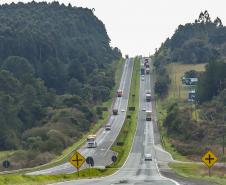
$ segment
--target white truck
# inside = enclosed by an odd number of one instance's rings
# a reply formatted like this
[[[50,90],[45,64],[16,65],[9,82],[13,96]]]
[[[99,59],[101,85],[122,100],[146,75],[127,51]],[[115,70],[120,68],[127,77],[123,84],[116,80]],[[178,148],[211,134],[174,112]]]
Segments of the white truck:
[[[146,121],[151,121],[152,119],[152,111],[148,110],[146,112]]]
[[[97,146],[96,139],[96,135],[88,135],[87,140],[87,147],[90,148],[96,148]]]

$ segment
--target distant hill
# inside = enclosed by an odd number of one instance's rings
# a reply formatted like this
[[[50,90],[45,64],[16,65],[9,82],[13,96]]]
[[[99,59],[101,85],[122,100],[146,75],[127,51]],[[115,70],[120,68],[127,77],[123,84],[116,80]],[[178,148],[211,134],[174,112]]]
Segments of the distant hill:
[[[179,25],[172,37],[167,39],[161,46],[159,50],[156,51],[155,56],[155,60],[156,64],[154,65],[158,65],[161,63],[169,63],[173,62],[188,63],[206,63],[210,61],[218,58],[222,58],[226,57],[226,27],[222,25],[221,19],[217,17],[213,22],[211,19],[209,14],[206,10],[205,12],[201,12],[197,20],[193,23],[188,23],[184,25]]]
[[[88,9],[62,5],[57,2],[49,3],[37,3],[33,1],[27,4],[21,3],[0,6],[0,150],[16,150],[20,149],[20,152],[11,157],[12,161],[16,162],[17,167],[31,166],[44,163],[50,160],[77,139],[95,123],[97,116],[95,107],[104,101],[110,98],[110,93],[115,83],[114,79],[115,69],[112,62],[122,57],[119,49],[109,47],[110,39],[107,34],[104,24]]]

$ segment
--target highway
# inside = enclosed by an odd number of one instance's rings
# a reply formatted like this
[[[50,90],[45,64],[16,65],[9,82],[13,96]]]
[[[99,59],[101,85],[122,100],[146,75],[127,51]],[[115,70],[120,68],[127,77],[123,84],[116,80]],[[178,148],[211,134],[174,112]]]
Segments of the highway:
[[[121,169],[120,169],[113,175],[101,178],[89,179],[69,181],[67,182],[55,183],[58,185],[85,185],[92,182],[92,185],[110,185],[117,184],[140,185],[152,184],[157,185],[179,185],[176,181],[164,177],[159,173],[158,162],[160,160],[166,162],[171,160],[171,156],[161,148],[158,143],[156,144],[155,140],[155,136],[159,136],[154,134],[156,125],[155,120],[155,114],[154,105],[152,105],[152,102],[146,102],[145,95],[146,90],[153,90],[153,85],[151,85],[150,75],[145,75],[144,81],[140,81],[139,109],[137,127],[136,133],[134,137],[133,145],[130,153],[125,163]],[[146,117],[145,111],[141,110],[145,107],[146,110],[152,110],[154,115],[152,121],[146,121],[145,117]],[[143,156],[147,153],[152,153],[152,161],[145,161]]]
[[[95,167],[103,168],[111,163],[112,163],[111,159],[114,154],[110,149],[110,148],[116,139],[121,129],[125,119],[126,113],[126,111],[120,111],[123,110],[127,110],[128,101],[131,81],[132,77],[133,66],[133,62],[132,59],[127,59],[125,62],[120,83],[119,88],[119,89],[123,90],[123,96],[121,97],[116,97],[115,101],[113,105],[114,108],[118,108],[120,114],[116,115],[111,115],[109,118],[108,122],[111,126],[111,131],[107,131],[106,132],[104,128],[102,128],[96,133],[95,133],[97,136],[96,140],[97,144],[97,148],[87,148],[86,144],[79,149],[79,151],[82,155],[86,157],[91,156],[94,158]],[[28,173],[28,175],[55,174],[67,174],[74,173],[76,170],[74,166],[73,166],[68,162],[48,169]],[[86,163],[81,169],[88,167]]]

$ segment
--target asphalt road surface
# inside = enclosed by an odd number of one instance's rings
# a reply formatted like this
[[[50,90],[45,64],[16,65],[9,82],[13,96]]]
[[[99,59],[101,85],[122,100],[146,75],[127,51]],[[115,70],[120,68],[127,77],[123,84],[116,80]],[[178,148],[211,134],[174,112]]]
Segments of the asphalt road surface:
[[[172,159],[170,155],[161,148],[161,146],[155,145],[155,138],[154,129],[155,129],[154,125],[155,115],[153,121],[146,121],[145,117],[146,117],[145,111],[141,110],[144,108],[147,110],[151,110],[154,112],[152,102],[146,102],[145,95],[146,90],[150,90],[152,88],[151,86],[150,75],[145,75],[144,81],[140,80],[140,98],[138,120],[137,128],[132,147],[131,151],[123,167],[114,174],[110,176],[96,179],[91,179],[79,180],[57,183],[55,184],[72,185],[85,185],[89,183],[93,185],[112,185],[116,184],[139,185],[175,185],[180,184],[175,181],[162,176],[159,171],[157,161],[160,160],[167,161]],[[144,154],[152,154],[152,161],[144,161]]]
[[[110,148],[116,139],[121,129],[125,119],[128,102],[130,87],[132,75],[133,67],[133,63],[132,59],[126,59],[120,83],[119,88],[119,89],[123,90],[123,96],[121,97],[117,97],[115,100],[113,107],[118,109],[119,113],[118,115],[111,115],[107,123],[111,125],[111,129],[110,131],[106,131],[104,130],[106,129],[102,128],[96,133],[95,133],[97,136],[96,140],[97,144],[97,148],[89,148],[85,145],[79,149],[79,151],[82,155],[86,157],[91,156],[94,158],[95,167],[103,168],[111,163],[112,163],[111,159],[114,154],[110,149]],[[29,175],[52,174],[67,174],[74,173],[76,170],[74,166],[73,166],[68,162],[48,169],[28,173]],[[81,169],[88,167],[86,163],[85,165],[83,165]],[[124,110],[126,111],[121,111]]]

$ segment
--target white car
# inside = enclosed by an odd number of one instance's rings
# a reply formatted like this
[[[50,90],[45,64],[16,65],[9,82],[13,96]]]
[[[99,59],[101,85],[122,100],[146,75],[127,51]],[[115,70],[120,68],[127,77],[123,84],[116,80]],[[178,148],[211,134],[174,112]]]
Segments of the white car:
[[[108,131],[112,130],[111,129],[111,125],[110,124],[106,124],[105,126],[105,130]]]
[[[144,107],[143,106],[142,111],[146,111],[146,108]]]
[[[142,75],[141,80],[144,81],[144,77]]]
[[[121,112],[125,112],[125,109],[121,109]]]
[[[146,161],[152,161],[152,155],[150,154],[145,154],[144,159]]]

